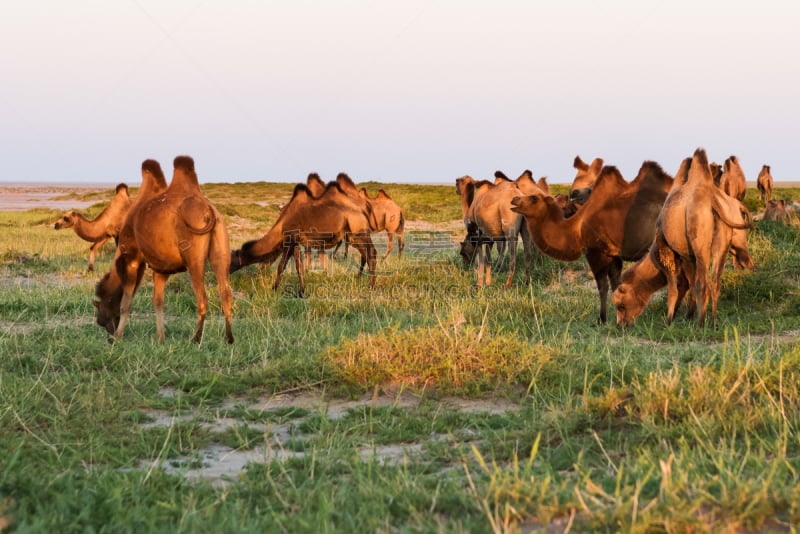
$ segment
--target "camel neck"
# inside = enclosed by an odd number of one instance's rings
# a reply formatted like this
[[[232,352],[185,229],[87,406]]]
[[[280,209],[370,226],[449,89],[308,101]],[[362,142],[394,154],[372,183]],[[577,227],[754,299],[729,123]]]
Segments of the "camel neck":
[[[575,261],[581,256],[583,249],[581,242],[581,231],[582,219],[579,212],[566,220],[558,207],[554,206],[548,209],[547,215],[529,226],[534,243],[546,254],[561,261]]]

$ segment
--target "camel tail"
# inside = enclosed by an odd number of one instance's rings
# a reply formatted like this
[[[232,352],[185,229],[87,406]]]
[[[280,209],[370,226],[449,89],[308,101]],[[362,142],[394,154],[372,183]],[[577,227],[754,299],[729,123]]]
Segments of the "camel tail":
[[[208,233],[212,231],[216,225],[216,221],[213,217],[208,220],[206,225],[200,228],[195,228],[187,223],[186,226],[189,231],[197,235],[203,235]]]
[[[729,219],[720,205],[717,197],[715,196],[713,205],[712,206],[713,211],[722,222],[733,229],[753,229],[753,221],[751,215],[747,209],[742,207],[740,211],[744,220],[744,223],[735,222]]]
[[[405,221],[403,212],[401,210],[400,215],[400,219],[398,227],[396,233],[401,234],[402,236],[404,229],[404,225]]]

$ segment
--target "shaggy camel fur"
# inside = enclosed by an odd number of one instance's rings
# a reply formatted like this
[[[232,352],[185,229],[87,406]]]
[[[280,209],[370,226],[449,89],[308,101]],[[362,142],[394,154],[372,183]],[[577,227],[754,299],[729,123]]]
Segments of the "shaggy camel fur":
[[[757,180],[757,188],[761,197],[761,198],[765,205],[772,199],[773,181],[770,170],[770,166],[765,164],[759,173]]]
[[[647,252],[655,235],[655,221],[673,180],[657,163],[648,161],[643,164],[635,180],[627,184],[616,168],[608,166],[603,168],[586,203],[572,217],[566,218],[554,198],[542,195],[530,195],[512,200],[513,210],[525,216],[530,233],[536,246],[546,254],[561,261],[575,261],[584,253],[594,276],[600,300],[599,322],[606,322],[606,301],[609,288],[614,289],[619,283],[623,260],[630,261],[638,260]]]
[[[678,305],[689,288],[689,283],[683,270],[682,260],[667,244],[658,231],[648,254],[622,273],[620,285],[612,292],[612,301],[617,310],[616,319],[617,325],[625,327],[631,325],[641,313],[653,294],[667,285],[667,322],[671,323]],[[747,248],[747,234],[745,229],[733,229],[731,250],[736,268],[753,270],[755,266]],[[747,221],[742,215],[739,202],[729,197],[727,210],[735,222],[743,224]],[[691,293],[687,316],[691,317],[697,308]]]
[[[719,187],[727,194],[743,202],[746,192],[746,179],[743,171],[736,156],[733,155],[725,160],[722,174],[719,183]]]
[[[119,234],[131,204],[127,184],[121,183],[116,187],[114,196],[111,201],[96,218],[89,220],[83,215],[76,211],[67,211],[54,225],[55,230],[70,228],[82,239],[92,243],[89,249],[89,258],[88,271],[94,271],[94,265],[95,255],[106,242],[112,238],[117,242]]]
[[[192,157],[179,156],[174,159],[173,181],[167,186],[159,164],[154,160],[145,160],[142,165],[142,187],[125,220],[112,270],[101,279],[96,288],[97,322],[118,340],[122,338],[130,312],[132,300],[147,266],[153,271],[153,303],[156,314],[157,340],[164,343],[164,287],[170,275],[188,270],[197,304],[197,321],[193,342],[201,342],[208,303],[204,282],[205,262],[209,261],[217,279],[221,305],[225,319],[225,338],[228,343],[233,343],[231,324],[232,291],[228,281],[228,270],[230,251],[227,231],[221,215],[201,193]]]
[[[577,172],[570,189],[570,197],[575,203],[582,204],[587,201],[597,179],[604,165],[604,160],[601,158],[595,158],[590,165],[586,163],[577,155],[574,160],[573,165]]]
[[[290,256],[294,256],[299,279],[300,295],[304,295],[304,271],[299,253],[299,247],[329,249],[341,242],[345,237],[361,254],[360,274],[368,264],[370,275],[370,289],[375,285],[376,251],[370,237],[370,230],[378,224],[370,207],[362,202],[358,202],[344,192],[337,182],[330,182],[320,197],[314,197],[306,185],[298,184],[295,188],[291,199],[279,216],[272,228],[261,239],[248,241],[231,254],[231,272],[254,263],[271,263],[279,257],[281,258],[272,290],[277,289]]]
[[[387,248],[383,257],[385,259],[390,253],[393,248],[395,235],[397,236],[398,250],[398,257],[402,257],[402,253],[404,248],[404,217],[402,208],[381,188],[374,198],[369,198],[366,188],[360,188],[359,193],[360,197],[369,203],[375,215],[377,222],[377,227],[375,231],[379,232],[383,231],[387,231]]]
[[[697,149],[692,158],[684,160],[657,222],[657,228],[664,241],[680,258],[685,276],[689,280],[698,311],[698,324],[703,327],[709,300],[712,308],[712,323],[716,321],[717,305],[721,284],[721,275],[727,253],[732,247],[734,229],[746,229],[752,226],[750,215],[740,202],[730,203],[731,195],[726,196],[714,183],[704,149]]]

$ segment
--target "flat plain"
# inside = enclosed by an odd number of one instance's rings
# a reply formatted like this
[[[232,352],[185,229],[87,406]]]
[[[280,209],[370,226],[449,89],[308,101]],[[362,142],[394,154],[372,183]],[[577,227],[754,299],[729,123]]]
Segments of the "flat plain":
[[[365,183],[369,193],[383,187],[405,210],[407,247],[402,260],[394,254],[380,262],[376,288],[369,291],[353,256],[335,258],[325,273],[317,265],[307,277],[306,298],[296,298],[297,275],[290,268],[278,291],[271,291],[275,268],[252,266],[233,274],[235,345],[226,346],[213,276],[206,276],[211,304],[203,342],[193,345],[194,298],[186,275],[175,275],[167,285],[167,341],[156,344],[150,277],[141,286],[124,340],[111,344],[94,320],[93,289],[113,258],[113,246],[106,245],[93,273],[85,272],[89,246],[68,230],[54,231],[52,224],[68,206],[96,216],[111,193],[111,187],[42,191],[36,208],[2,206],[0,225],[0,530],[44,532],[133,531],[308,532],[584,532],[793,531],[800,519],[800,226],[758,219],[747,240],[757,268],[754,272],[725,269],[718,324],[701,328],[681,314],[667,326],[663,294],[657,294],[637,323],[624,331],[613,324],[597,325],[597,292],[584,260],[564,264],[539,255],[529,285],[519,268],[512,288],[472,289],[475,273],[462,265],[457,246],[464,234],[455,187]],[[203,184],[203,190],[226,217],[233,248],[266,232],[291,193],[292,183]],[[798,188],[781,182],[775,196],[798,199]],[[750,189],[745,203],[755,215],[764,207]],[[376,235],[379,256],[385,245]]]

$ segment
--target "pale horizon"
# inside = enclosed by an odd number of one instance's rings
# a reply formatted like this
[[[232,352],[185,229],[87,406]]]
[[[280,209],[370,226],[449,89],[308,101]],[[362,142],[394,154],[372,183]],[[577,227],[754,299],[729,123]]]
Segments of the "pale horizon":
[[[791,59],[800,46],[793,5],[786,1],[742,2],[531,1],[468,2],[411,0],[406,2],[229,2],[188,0],[104,2],[6,2],[0,22],[0,62],[5,78],[0,87],[2,183],[139,183],[141,160],[157,158],[169,176],[175,155],[193,156],[201,183],[302,181],[312,171],[331,181],[342,170],[359,182],[452,184],[459,175],[490,179],[498,168],[513,178],[526,169],[554,184],[572,182],[576,154],[587,161],[600,156],[631,180],[644,160],[658,161],[669,174],[699,146],[716,162],[737,154],[750,183],[766,163],[776,182],[797,181],[794,143],[800,128],[800,65]]]

